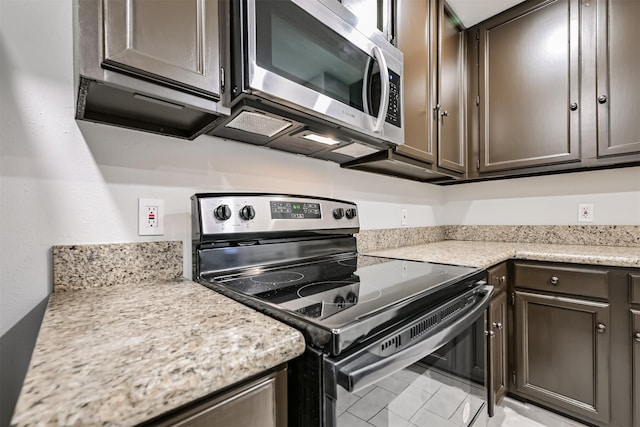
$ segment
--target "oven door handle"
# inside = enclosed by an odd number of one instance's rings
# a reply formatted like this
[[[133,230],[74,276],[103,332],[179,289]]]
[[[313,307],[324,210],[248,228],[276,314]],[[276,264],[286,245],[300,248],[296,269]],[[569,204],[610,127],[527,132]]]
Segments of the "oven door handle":
[[[469,310],[455,319],[451,323],[447,321],[437,326],[433,333],[426,334],[421,340],[410,346],[386,357],[381,357],[372,353],[372,349],[379,347],[381,342],[379,341],[339,361],[334,364],[334,373],[337,383],[350,392],[358,391],[424,358],[457,336],[476,322],[487,308],[492,296],[493,286],[483,284],[475,290],[485,295]]]

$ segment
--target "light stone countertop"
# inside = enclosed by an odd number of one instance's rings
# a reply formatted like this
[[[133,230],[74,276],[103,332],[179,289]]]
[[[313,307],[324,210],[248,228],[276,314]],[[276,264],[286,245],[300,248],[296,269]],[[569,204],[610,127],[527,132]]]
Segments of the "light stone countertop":
[[[179,280],[110,286],[73,291],[54,292],[50,298],[12,423],[21,426],[131,425],[144,421],[272,368],[296,357],[304,352],[305,344],[300,332],[194,282]]]
[[[486,268],[512,258],[543,261],[614,266],[621,267],[640,267],[640,247],[598,246],[568,245],[529,243],[493,242],[473,241],[457,241],[450,240],[425,244],[388,249],[368,251],[368,255],[469,266]]]

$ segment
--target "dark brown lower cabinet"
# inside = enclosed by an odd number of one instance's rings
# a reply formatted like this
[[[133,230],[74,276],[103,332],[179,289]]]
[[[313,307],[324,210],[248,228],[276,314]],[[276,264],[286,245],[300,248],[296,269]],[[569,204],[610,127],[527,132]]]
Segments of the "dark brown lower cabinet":
[[[510,307],[513,326],[509,338],[512,345],[509,349],[509,392],[520,398],[542,405],[597,426],[610,427],[640,427],[640,269],[528,261],[512,261],[513,278],[509,292]]]
[[[489,324],[488,326],[493,333],[493,349],[491,363],[492,380],[491,384],[494,401],[497,405],[507,393],[508,385],[508,366],[507,349],[508,323],[507,318],[508,308],[507,291],[506,293],[508,264],[505,262],[488,269],[487,272],[488,283],[494,287],[494,295],[490,304],[489,311]]]
[[[631,339],[633,340],[632,347],[633,345],[632,356],[632,374],[633,390],[632,399],[633,405],[632,409],[633,413],[633,427],[640,427],[640,309],[637,310],[631,310],[631,316],[632,332]]]
[[[520,395],[561,410],[566,410],[587,420],[608,423],[610,410],[609,392],[610,388],[610,335],[608,330],[610,315],[609,303],[521,291],[515,291],[516,391]]]
[[[490,321],[494,334],[493,338],[494,340],[492,370],[493,383],[492,384],[495,403],[498,404],[506,394],[508,385],[507,362],[507,342],[506,338],[507,334],[506,322],[507,314],[507,296],[506,292],[501,292],[492,299],[490,306]]]
[[[170,415],[159,421],[149,424],[157,426],[202,427],[287,427],[286,386],[286,369],[281,369],[267,375],[234,388],[222,394],[214,396],[179,412]]]

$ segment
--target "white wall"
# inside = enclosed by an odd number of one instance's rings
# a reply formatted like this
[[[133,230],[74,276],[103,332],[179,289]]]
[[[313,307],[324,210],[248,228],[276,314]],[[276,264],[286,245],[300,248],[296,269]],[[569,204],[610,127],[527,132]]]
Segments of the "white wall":
[[[408,226],[428,226],[440,223],[443,188],[361,172],[340,169],[337,164],[203,136],[192,142],[88,123],[74,121],[71,2],[67,0],[0,0],[0,151],[0,336],[4,333],[49,293],[51,288],[51,246],[63,244],[83,244],[174,239],[184,241],[185,275],[190,277],[190,196],[199,191],[248,191],[308,194],[352,200],[359,204],[361,229],[400,227],[400,209],[408,208]],[[137,233],[137,197],[160,198],[165,200],[165,236],[140,238]]]
[[[639,168],[440,187],[361,172],[342,170],[335,164],[204,136],[189,142],[73,120],[71,1],[65,0],[0,0],[0,336],[51,292],[51,246],[63,244],[83,244],[175,239],[185,242],[185,275],[190,276],[190,196],[197,191],[263,191],[310,194],[353,200],[359,204],[362,229],[400,227],[400,209],[408,208],[409,227],[449,224],[575,224],[577,201],[594,202],[596,224],[639,224]],[[166,213],[165,236],[151,238],[136,236],[137,197],[164,198]]]
[[[640,225],[640,167],[627,168],[573,173],[565,174],[463,184],[446,188],[444,195],[443,216],[445,225],[564,225],[587,224],[578,222],[578,205],[582,203],[593,204],[594,219],[592,225]]]

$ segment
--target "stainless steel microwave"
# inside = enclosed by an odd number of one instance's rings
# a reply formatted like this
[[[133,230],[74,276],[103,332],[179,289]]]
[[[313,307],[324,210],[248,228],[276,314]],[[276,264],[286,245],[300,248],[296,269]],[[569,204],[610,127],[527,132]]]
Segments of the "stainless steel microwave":
[[[391,44],[379,30],[362,24],[356,16],[336,0],[229,0],[223,3],[229,10],[222,12],[230,17],[226,43],[229,51],[224,100],[232,109],[231,116],[212,131],[214,135],[341,162],[348,161],[404,142],[402,107],[403,59],[401,52]]]

